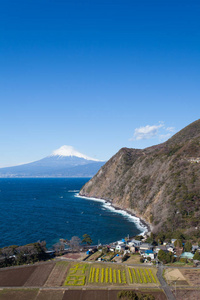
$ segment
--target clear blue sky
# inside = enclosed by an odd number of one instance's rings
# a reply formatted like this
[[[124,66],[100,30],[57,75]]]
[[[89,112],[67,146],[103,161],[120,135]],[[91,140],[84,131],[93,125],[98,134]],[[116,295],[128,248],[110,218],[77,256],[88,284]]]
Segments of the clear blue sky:
[[[165,141],[169,136],[199,118],[200,104],[200,1],[142,0],[144,1],[126,0],[105,1],[101,0],[24,0],[8,1],[0,0],[0,143],[0,167],[13,165],[37,160],[46,156],[62,145],[71,145],[80,152],[92,157],[107,160],[122,147],[142,148]]]

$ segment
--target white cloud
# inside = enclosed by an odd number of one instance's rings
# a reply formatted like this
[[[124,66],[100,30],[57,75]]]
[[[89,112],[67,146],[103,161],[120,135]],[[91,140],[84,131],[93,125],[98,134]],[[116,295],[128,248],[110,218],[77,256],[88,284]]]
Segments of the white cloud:
[[[175,132],[175,127],[168,127],[167,126],[166,131],[174,133],[172,132]]]
[[[159,128],[164,127],[164,124],[162,123],[158,125],[148,125],[141,127],[135,129],[134,133],[133,138],[129,139],[132,140],[139,140],[150,139],[158,135]]]
[[[170,138],[172,134],[170,133],[166,134],[163,134],[159,135],[159,139],[162,140],[166,140]]]

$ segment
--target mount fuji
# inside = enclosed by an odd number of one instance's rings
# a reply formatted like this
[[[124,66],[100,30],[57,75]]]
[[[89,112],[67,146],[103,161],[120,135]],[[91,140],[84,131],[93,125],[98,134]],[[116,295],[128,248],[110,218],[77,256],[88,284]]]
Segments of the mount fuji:
[[[33,162],[21,165],[10,167],[0,168],[0,177],[36,177],[91,177],[95,175],[98,171],[106,162],[98,160],[87,156],[75,150],[72,146],[67,146],[65,145],[54,151],[51,155],[50,155],[40,160]]]

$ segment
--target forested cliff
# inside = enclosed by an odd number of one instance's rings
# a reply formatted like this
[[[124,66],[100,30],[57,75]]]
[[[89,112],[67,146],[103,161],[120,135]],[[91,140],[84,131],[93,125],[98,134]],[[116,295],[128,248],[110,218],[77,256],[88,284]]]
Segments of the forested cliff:
[[[157,232],[160,230],[173,231],[178,228],[188,233],[196,231],[199,231],[200,221],[200,120],[198,120],[183,129],[172,137],[167,141],[161,144],[144,149],[133,149],[123,148],[109,160],[89,182],[80,190],[80,195],[105,199],[111,201],[113,205],[131,211],[151,224],[153,231]]]

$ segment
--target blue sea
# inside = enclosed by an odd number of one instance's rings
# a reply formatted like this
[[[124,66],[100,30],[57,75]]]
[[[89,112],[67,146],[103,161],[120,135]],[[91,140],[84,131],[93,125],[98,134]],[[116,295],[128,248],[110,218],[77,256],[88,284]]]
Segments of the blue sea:
[[[132,236],[145,231],[145,227],[140,223],[138,219],[127,214],[126,212],[113,209],[109,204],[104,201],[78,197],[78,194],[81,188],[90,178],[18,178],[14,179],[0,178],[0,247],[12,245],[23,245],[34,242],[45,240],[48,248],[59,241],[60,238],[69,239],[73,236],[78,236],[82,238],[83,234],[89,234],[96,245],[99,242],[103,244],[116,241],[128,235]]]

